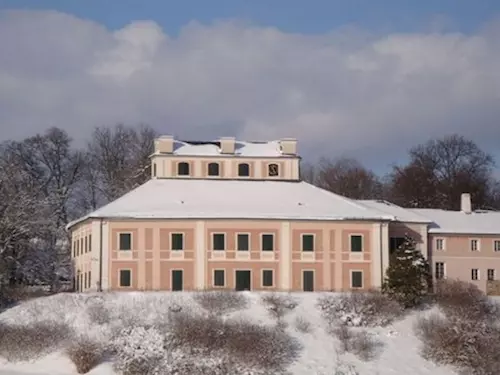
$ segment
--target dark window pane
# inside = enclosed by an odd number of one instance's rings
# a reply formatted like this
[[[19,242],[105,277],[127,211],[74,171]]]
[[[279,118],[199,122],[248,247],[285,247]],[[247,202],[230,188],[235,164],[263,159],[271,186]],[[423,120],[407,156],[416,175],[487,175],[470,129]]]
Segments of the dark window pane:
[[[398,249],[405,241],[405,238],[403,237],[391,237],[390,240],[390,246],[389,248],[391,253]]]
[[[351,236],[351,251],[354,252],[361,252],[362,250],[362,236],[358,235],[355,235]]]
[[[279,168],[278,164],[269,164],[268,169],[268,175],[271,176],[278,176],[279,174]]]
[[[248,251],[249,249],[249,235],[247,234],[238,234],[237,237],[237,250],[240,251]]]
[[[314,251],[314,235],[303,235],[302,238],[302,251]]]
[[[182,162],[178,164],[178,175],[183,176],[189,176],[190,172],[190,170],[189,163],[185,162]]]
[[[131,234],[129,233],[120,233],[119,238],[119,249],[122,250],[131,250]]]
[[[181,270],[172,270],[172,291],[182,291],[183,289],[183,271]]]
[[[225,286],[225,279],[224,270],[215,270],[214,273],[214,286]]]
[[[172,245],[172,250],[183,250],[183,234],[181,233],[174,233],[171,235]]]
[[[274,249],[274,235],[272,234],[263,234],[262,237],[262,250],[265,251],[273,251]]]
[[[268,287],[272,287],[273,285],[273,271],[271,270],[263,270],[262,273],[263,282],[263,286]]]
[[[225,235],[223,234],[213,234],[213,250],[225,250]]]
[[[88,288],[92,287],[91,286],[91,271],[89,271],[88,274]]]
[[[351,287],[356,288],[362,288],[363,286],[363,273],[360,271],[353,271],[352,274]]]
[[[310,292],[314,291],[314,272],[312,271],[303,271],[303,291],[310,291]]]
[[[89,252],[93,251],[92,250],[92,235],[89,235]]]
[[[208,166],[208,175],[211,176],[219,176],[219,164],[217,163],[210,163]]]
[[[120,286],[123,287],[130,287],[131,285],[131,271],[129,270],[120,270]]]
[[[245,163],[240,163],[238,167],[238,176],[249,176],[250,173],[249,169],[249,165]]]

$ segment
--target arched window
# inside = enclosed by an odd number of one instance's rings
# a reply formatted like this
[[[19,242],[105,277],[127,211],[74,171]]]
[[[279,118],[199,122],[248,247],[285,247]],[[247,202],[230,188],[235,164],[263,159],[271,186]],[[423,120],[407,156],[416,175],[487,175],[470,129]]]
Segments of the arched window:
[[[274,177],[279,175],[279,168],[278,164],[269,164],[268,167],[268,175]]]
[[[238,176],[241,176],[248,177],[250,173],[249,166],[249,164],[245,163],[240,163],[238,166]]]
[[[190,172],[190,167],[189,163],[185,162],[179,162],[177,168],[177,174],[180,176],[189,176]]]
[[[209,163],[208,166],[208,175],[211,176],[219,176],[219,164],[217,163]]]

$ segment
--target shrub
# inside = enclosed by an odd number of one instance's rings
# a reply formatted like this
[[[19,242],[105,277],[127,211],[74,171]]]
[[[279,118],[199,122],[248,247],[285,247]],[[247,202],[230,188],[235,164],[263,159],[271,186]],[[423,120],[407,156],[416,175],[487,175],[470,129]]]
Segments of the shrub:
[[[364,361],[366,361],[374,359],[378,353],[378,348],[382,346],[381,342],[373,338],[369,333],[364,330],[354,330],[345,325],[341,325],[334,328],[332,332],[340,342],[342,352],[349,352],[354,354]]]
[[[447,318],[439,314],[435,313],[429,316],[418,318],[415,327],[415,333],[422,341],[423,345],[421,351],[423,357],[436,363],[446,365],[452,365],[465,374],[479,375],[500,374],[500,362],[497,355],[500,351],[500,328],[496,325],[492,325],[486,321],[481,321],[466,319]]]
[[[111,319],[109,310],[104,304],[104,302],[99,300],[100,301],[93,301],[88,304],[86,310],[87,314],[92,322],[98,325],[104,325],[109,323]]]
[[[273,293],[263,295],[261,299],[263,303],[267,308],[272,317],[279,321],[283,319],[285,315],[292,311],[297,307],[298,303],[294,298],[289,295]]]
[[[99,364],[102,358],[102,349],[100,345],[93,341],[88,338],[79,337],[68,347],[67,351],[67,355],[75,365],[78,373],[83,374],[87,373]]]
[[[461,319],[464,318],[475,320],[497,320],[500,314],[498,305],[477,287],[476,285],[458,280],[441,280],[436,284],[435,293],[435,300],[439,307],[448,317]]]
[[[392,323],[396,319],[403,315],[404,310],[400,304],[387,296],[377,291],[372,291],[368,292],[354,292],[338,295],[327,295],[323,296],[318,299],[318,306],[321,311],[324,318],[330,324],[345,324],[351,326],[385,326]]]
[[[295,320],[295,327],[298,332],[305,333],[311,333],[312,329],[312,326],[310,322],[306,319],[304,317],[298,316]]]
[[[204,291],[195,293],[193,298],[200,306],[208,312],[215,315],[226,314],[235,311],[245,309],[248,305],[248,299],[244,294],[231,291],[221,291]]]
[[[16,325],[0,324],[0,355],[10,361],[24,361],[35,360],[61,347],[67,339],[71,337],[71,331],[66,324],[59,323],[52,321],[43,321],[39,322],[35,322],[25,325]]]

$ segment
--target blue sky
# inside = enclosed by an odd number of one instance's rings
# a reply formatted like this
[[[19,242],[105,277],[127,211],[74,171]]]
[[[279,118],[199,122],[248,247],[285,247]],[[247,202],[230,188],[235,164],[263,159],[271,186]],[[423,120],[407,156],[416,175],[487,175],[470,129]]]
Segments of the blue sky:
[[[121,28],[132,20],[146,19],[155,21],[170,35],[175,35],[183,25],[192,20],[209,23],[219,19],[235,18],[247,20],[265,26],[275,26],[286,32],[315,33],[323,33],[347,25],[353,25],[376,32],[402,31],[407,32],[438,28],[444,28],[468,33],[475,30],[491,17],[500,12],[500,0],[306,0],[135,0],[0,0],[0,8],[9,9],[54,9],[98,22],[112,29]]]

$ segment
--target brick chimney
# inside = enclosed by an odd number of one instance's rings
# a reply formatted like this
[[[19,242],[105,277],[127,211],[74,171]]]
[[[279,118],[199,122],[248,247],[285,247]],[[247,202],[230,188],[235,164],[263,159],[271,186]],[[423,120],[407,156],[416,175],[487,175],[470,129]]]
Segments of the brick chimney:
[[[470,214],[472,211],[471,200],[471,195],[468,193],[462,193],[461,196],[461,212],[468,214]]]
[[[235,138],[233,137],[221,137],[220,140],[220,152],[223,154],[234,154],[235,150]]]
[[[155,139],[154,145],[154,149],[155,153],[173,153],[173,149],[174,141],[173,136],[167,135],[165,135]]]
[[[294,138],[284,138],[284,139],[279,140],[281,148],[281,153],[285,155],[297,155],[297,140]]]

